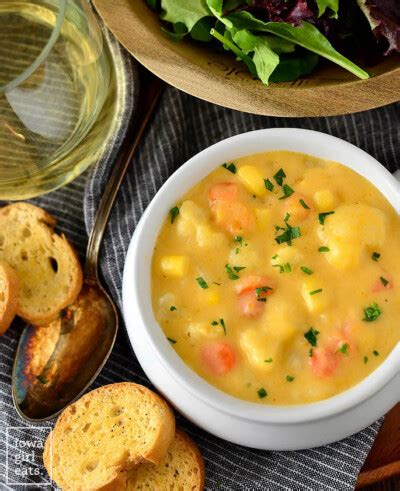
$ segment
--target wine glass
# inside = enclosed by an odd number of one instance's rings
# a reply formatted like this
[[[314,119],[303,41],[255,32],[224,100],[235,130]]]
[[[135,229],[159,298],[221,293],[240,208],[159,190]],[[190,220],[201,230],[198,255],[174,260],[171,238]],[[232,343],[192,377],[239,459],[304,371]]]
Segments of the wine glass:
[[[110,114],[115,108],[115,82],[110,55],[92,9],[87,0],[0,0],[0,199],[25,199],[48,192],[69,182],[99,157],[103,143],[107,138],[112,118]]]

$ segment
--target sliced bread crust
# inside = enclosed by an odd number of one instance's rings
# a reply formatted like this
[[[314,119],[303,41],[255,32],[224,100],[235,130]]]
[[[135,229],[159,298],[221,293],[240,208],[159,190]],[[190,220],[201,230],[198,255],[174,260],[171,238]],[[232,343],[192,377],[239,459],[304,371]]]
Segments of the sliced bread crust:
[[[125,491],[167,491],[174,490],[201,491],[204,489],[205,477],[205,468],[203,458],[198,448],[188,435],[181,430],[177,430],[173,441],[166,455],[160,464],[156,465],[147,463],[142,464],[129,471]]]
[[[166,402],[147,388],[133,383],[123,382],[101,387],[90,392],[64,410],[46,441],[43,458],[45,467],[56,483],[64,490],[116,490],[125,487],[126,471],[143,462],[161,463],[174,437],[175,431],[175,419],[172,411]]]
[[[18,276],[20,284],[20,295],[16,314],[35,325],[45,325],[55,319],[61,310],[74,302],[82,286],[82,272],[76,252],[63,235],[59,236],[53,231],[57,220],[40,208],[30,204],[21,202],[9,205],[0,209],[0,258],[8,262],[14,269]]]
[[[10,325],[16,315],[19,296],[19,282],[17,274],[11,266],[4,261],[0,261],[0,335],[4,334]]]

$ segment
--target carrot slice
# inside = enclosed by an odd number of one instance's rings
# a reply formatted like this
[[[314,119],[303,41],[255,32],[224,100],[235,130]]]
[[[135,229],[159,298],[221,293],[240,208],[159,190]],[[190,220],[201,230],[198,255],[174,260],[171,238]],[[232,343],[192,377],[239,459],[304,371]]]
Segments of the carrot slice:
[[[292,223],[300,222],[306,219],[309,215],[312,210],[311,200],[303,195],[299,193],[295,192],[294,194],[284,200],[284,207],[285,213],[290,213],[290,218]],[[310,208],[305,208],[302,204],[300,200],[301,200]]]
[[[233,349],[230,345],[226,343],[217,342],[215,343],[209,344],[203,347],[201,354],[201,357],[204,364],[210,371],[217,375],[224,375],[230,371],[235,366],[236,362],[236,357],[235,353]]]
[[[261,292],[259,292],[259,296],[263,298],[273,293],[273,290],[275,286],[273,281],[269,277],[265,276],[257,275],[249,275],[242,278],[236,282],[235,287],[236,291],[238,295],[246,294],[251,292],[255,292],[257,288],[267,287],[272,289],[266,289]]]
[[[323,347],[319,348],[314,348],[312,355],[309,359],[309,364],[313,372],[319,377],[328,377],[332,375],[337,368],[339,364],[340,359],[337,352],[330,347]]]
[[[239,308],[241,312],[244,316],[252,318],[259,316],[263,312],[265,304],[261,301],[257,299],[254,291],[249,293],[240,295],[239,300]]]
[[[234,183],[227,182],[224,182],[213,185],[210,189],[209,192],[209,197],[210,205],[218,201],[234,201],[238,199],[239,193],[238,185]]]
[[[217,225],[224,229],[232,235],[238,235],[250,229],[254,228],[255,219],[250,210],[242,203],[238,201],[233,201],[223,200],[221,201],[216,201],[211,206],[211,210]]]
[[[385,275],[376,280],[372,287],[371,291],[374,293],[379,293],[384,291],[387,290],[393,289],[394,285],[394,284],[391,278],[386,275]]]

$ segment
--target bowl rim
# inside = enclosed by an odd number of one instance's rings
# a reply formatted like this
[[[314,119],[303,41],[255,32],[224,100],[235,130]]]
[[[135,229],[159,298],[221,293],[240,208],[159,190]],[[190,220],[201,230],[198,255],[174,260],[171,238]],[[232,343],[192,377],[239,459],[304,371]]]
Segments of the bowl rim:
[[[241,419],[277,424],[300,423],[331,417],[360,404],[370,398],[400,373],[400,341],[388,356],[371,374],[354,386],[330,398],[311,403],[285,406],[269,405],[246,401],[227,394],[213,386],[186,365],[170,344],[154,317],[151,299],[151,264],[154,246],[158,233],[168,211],[185,192],[223,162],[264,151],[281,150],[296,151],[323,158],[335,160],[363,175],[381,191],[400,215],[400,185],[392,174],[368,153],[341,139],[318,131],[294,128],[269,128],[239,134],[221,141],[203,150],[191,158],[169,177],[157,193],[145,211],[136,229],[129,246],[124,269],[122,294],[123,312],[129,336],[136,336],[135,326],[137,319],[132,316],[133,309],[140,320],[145,336],[159,362],[172,378],[196,398],[226,414]],[[332,146],[335,151],[335,158],[327,157]],[[180,402],[172,401],[178,408]]]

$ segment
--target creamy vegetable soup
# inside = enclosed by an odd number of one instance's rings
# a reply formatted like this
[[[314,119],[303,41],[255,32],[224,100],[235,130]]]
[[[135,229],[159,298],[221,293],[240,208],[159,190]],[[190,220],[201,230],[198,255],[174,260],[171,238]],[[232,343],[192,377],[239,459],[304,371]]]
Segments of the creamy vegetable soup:
[[[223,164],[194,187],[172,208],[160,232],[153,255],[152,278],[152,297],[155,316],[172,346],[187,365],[210,383],[227,393],[242,399],[269,404],[296,404],[316,401],[335,395],[362,380],[384,360],[399,340],[400,220],[392,206],[371,183],[353,171],[337,163],[291,152],[279,151],[254,155]]]

